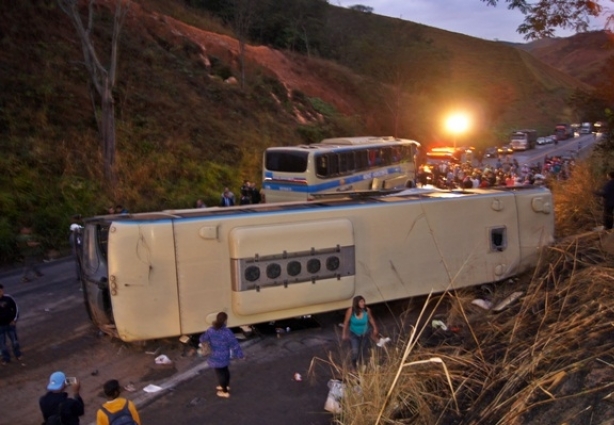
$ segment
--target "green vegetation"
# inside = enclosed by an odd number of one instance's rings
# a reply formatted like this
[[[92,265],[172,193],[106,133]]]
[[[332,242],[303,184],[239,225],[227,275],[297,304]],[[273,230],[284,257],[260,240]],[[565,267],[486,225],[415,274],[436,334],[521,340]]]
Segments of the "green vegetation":
[[[134,1],[120,36],[118,78],[114,93],[117,129],[116,186],[110,188],[104,182],[95,112],[80,47],[73,26],[53,1],[26,0],[5,4],[0,19],[0,82],[0,142],[3,173],[0,198],[0,263],[18,259],[13,238],[22,224],[32,224],[48,249],[66,248],[69,219],[75,212],[87,216],[105,213],[108,206],[120,203],[132,211],[190,207],[198,197],[215,206],[225,185],[237,190],[244,178],[259,182],[261,154],[267,146],[309,143],[331,136],[393,135],[415,139],[425,144],[448,136],[441,133],[441,115],[448,109],[463,106],[475,111],[475,133],[467,135],[474,145],[492,145],[494,138],[512,128],[558,122],[566,100],[578,85],[522,52],[502,44],[479,40],[369,13],[335,7],[320,0],[282,2],[259,0],[270,12],[266,19],[253,21],[249,35],[253,42],[291,50],[279,54],[261,46],[247,48],[245,88],[224,81],[240,75],[237,44],[228,36],[233,34],[231,14],[200,9],[203,2],[148,0]],[[96,7],[94,35],[102,63],[107,63],[113,20],[111,11],[103,4]]]

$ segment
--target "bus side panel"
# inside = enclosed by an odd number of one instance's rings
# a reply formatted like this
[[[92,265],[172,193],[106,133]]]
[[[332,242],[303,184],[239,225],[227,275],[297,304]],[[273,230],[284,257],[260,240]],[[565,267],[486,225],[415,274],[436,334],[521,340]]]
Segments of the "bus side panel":
[[[108,245],[109,287],[115,322],[120,338],[125,341],[133,341],[180,335],[179,310],[176,276],[176,268],[172,222],[168,220],[145,222],[113,222],[110,229]]]
[[[337,219],[287,224],[234,228],[229,235],[230,258],[234,265],[232,277],[232,308],[237,315],[249,315],[305,307],[350,299],[355,293],[355,267],[353,230],[352,223],[346,219]]]
[[[551,245],[554,241],[554,222],[553,215],[554,211],[552,197],[551,193],[543,188],[529,191],[517,191],[516,196],[520,234],[520,246],[522,262],[519,272],[529,268],[537,263],[538,257],[541,251],[540,247]]]
[[[379,209],[375,208],[368,214],[355,217],[357,272],[357,293],[364,295],[371,303],[403,298],[499,280],[511,275],[519,261],[518,229],[513,194],[502,193],[497,198],[467,196],[454,199],[431,199],[418,202],[391,205],[385,217],[379,216]],[[491,241],[493,229],[504,229],[506,241],[504,250],[491,249]]]
[[[191,219],[175,221],[175,231],[176,245],[181,328],[183,334],[190,334],[205,331],[211,324],[211,320],[207,320],[207,316],[214,316],[220,311],[227,311],[227,307],[230,303],[230,263],[227,246],[223,241],[223,230],[225,225],[218,219]]]

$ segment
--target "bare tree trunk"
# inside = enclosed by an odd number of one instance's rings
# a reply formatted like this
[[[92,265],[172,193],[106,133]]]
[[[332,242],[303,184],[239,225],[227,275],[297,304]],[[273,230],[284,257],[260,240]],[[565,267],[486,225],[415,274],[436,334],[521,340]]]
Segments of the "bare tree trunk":
[[[114,101],[112,95],[112,88],[110,87],[108,79],[105,79],[105,87],[101,99],[101,120],[99,126],[104,157],[104,172],[105,178],[114,188],[116,183],[115,163],[116,141],[114,106]]]
[[[239,42],[239,53],[240,75],[240,87],[243,89],[245,85],[246,74],[245,69],[245,63],[246,39],[249,33],[250,27],[251,27],[255,11],[255,4],[253,0],[233,0],[234,14],[234,26]]]
[[[99,120],[94,108],[94,113],[98,127],[103,155],[103,170],[106,181],[114,188],[116,183],[115,157],[116,149],[116,138],[114,108],[114,103],[112,91],[115,84],[118,54],[119,35],[128,10],[130,0],[116,0],[113,34],[111,45],[111,58],[108,70],[100,63],[91,36],[94,14],[93,7],[96,0],[89,0],[87,27],[84,26],[78,8],[78,0],[57,0],[60,7],[71,20],[76,30],[80,40],[84,57],[84,63],[93,86],[100,99],[101,116]]]

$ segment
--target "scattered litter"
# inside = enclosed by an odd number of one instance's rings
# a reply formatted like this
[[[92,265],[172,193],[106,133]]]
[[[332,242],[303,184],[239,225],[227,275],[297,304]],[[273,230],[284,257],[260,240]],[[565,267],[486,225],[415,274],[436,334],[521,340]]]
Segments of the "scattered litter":
[[[211,352],[211,348],[209,343],[199,343],[199,345],[197,351],[198,356],[201,357],[208,356]]]
[[[492,302],[486,300],[480,299],[475,299],[471,301],[471,304],[481,307],[482,309],[489,310],[492,308]]]
[[[148,393],[155,393],[160,391],[164,389],[163,388],[159,386],[152,384],[150,384],[143,388],[143,392],[144,391]]]
[[[302,378],[300,374],[299,373],[295,373],[294,376],[294,380],[297,381],[302,381]]]
[[[381,348],[385,346],[391,339],[388,337],[380,337],[376,345]]]
[[[201,397],[195,397],[188,403],[188,407],[191,407],[199,405],[203,400]]]
[[[136,388],[134,384],[131,382],[124,386],[125,391],[132,392],[136,391]]]
[[[507,307],[523,295],[523,292],[518,291],[520,292],[515,292],[510,295],[503,300],[495,306],[493,310],[498,312],[501,311]]]
[[[49,312],[52,311],[48,308],[45,308],[44,310],[45,312]]]
[[[441,328],[442,330],[447,331],[448,329],[448,328],[444,322],[440,320],[433,320],[431,324],[431,326],[435,329]]]
[[[97,370],[95,370],[91,372],[92,377],[93,376],[97,376],[99,373],[99,371]]]
[[[341,408],[340,401],[343,396],[344,388],[345,385],[339,380],[331,379],[328,383],[329,390],[326,401],[324,406],[324,410],[333,413],[337,414],[341,412]]]
[[[154,351],[146,351],[145,354],[157,356],[160,352],[161,351],[161,347],[157,347]]]
[[[190,339],[190,337],[186,335],[182,335],[179,339],[180,342],[184,344],[188,343]]]
[[[159,365],[165,365],[172,364],[172,361],[165,355],[163,354],[155,358],[155,363]]]

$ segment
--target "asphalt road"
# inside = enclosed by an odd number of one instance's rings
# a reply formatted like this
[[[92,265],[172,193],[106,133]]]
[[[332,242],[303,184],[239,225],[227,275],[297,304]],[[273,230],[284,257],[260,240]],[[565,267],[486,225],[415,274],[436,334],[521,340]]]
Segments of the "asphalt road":
[[[86,314],[79,285],[75,279],[73,262],[68,259],[43,264],[44,276],[29,283],[20,283],[18,270],[3,271],[0,275],[5,291],[17,300],[21,314],[18,330],[24,358],[23,364],[14,361],[0,370],[0,405],[12,408],[2,409],[0,424],[40,424],[42,420],[38,407],[38,398],[44,394],[48,377],[55,369],[80,378],[86,409],[82,424],[94,424],[96,410],[105,400],[101,390],[103,382],[116,377],[123,386],[132,383],[136,391],[123,393],[135,402],[146,425],[189,424],[258,424],[329,425],[333,416],[324,410],[329,379],[342,378],[333,365],[340,365],[347,356],[349,346],[341,343],[339,326],[344,312],[335,312],[314,316],[312,320],[299,320],[289,323],[291,330],[278,336],[267,332],[268,326],[260,327],[255,334],[241,342],[248,359],[232,361],[231,398],[222,400],[216,396],[214,372],[187,346],[175,339],[152,341],[142,344],[127,344],[110,338],[92,325]],[[398,315],[408,306],[406,301],[373,306],[383,334],[393,337],[398,336]],[[174,363],[170,366],[156,366],[153,352],[166,354]],[[159,392],[149,393],[144,390],[149,384],[162,388]],[[301,330],[296,328],[304,324],[313,324],[314,319],[320,326]],[[295,379],[296,373],[301,375],[300,382]]]

